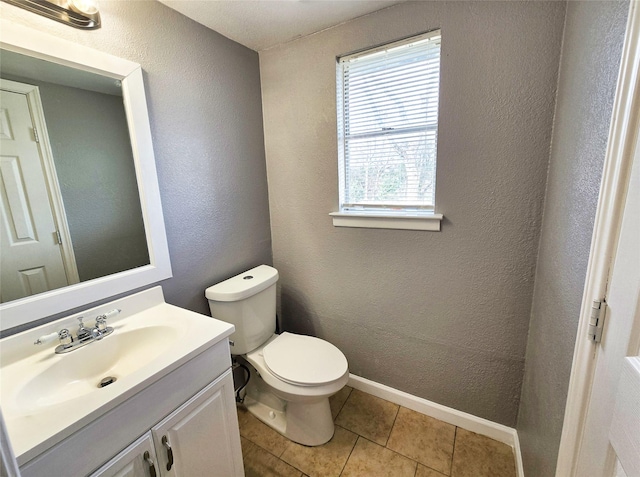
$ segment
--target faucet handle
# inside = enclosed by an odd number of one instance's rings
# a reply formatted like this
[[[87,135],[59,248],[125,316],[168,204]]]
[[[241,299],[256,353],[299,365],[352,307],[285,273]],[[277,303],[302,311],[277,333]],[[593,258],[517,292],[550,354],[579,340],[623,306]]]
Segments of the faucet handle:
[[[69,346],[73,341],[71,334],[67,328],[63,329],[58,332],[58,336],[60,343],[64,346]]]
[[[49,334],[38,337],[34,342],[34,345],[39,345],[51,342],[52,341],[53,341],[60,336],[57,332],[54,332]]]
[[[96,317],[96,328],[100,331],[104,331],[107,327],[107,316],[105,315],[100,315]]]

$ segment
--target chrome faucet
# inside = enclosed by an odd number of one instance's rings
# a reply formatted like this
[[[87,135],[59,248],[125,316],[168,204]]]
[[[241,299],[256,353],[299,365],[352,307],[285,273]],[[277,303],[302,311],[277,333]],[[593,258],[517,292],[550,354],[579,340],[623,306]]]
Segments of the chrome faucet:
[[[57,337],[60,343],[55,349],[56,354],[67,353],[110,335],[114,331],[113,327],[107,326],[107,319],[118,314],[121,310],[115,309],[96,317],[94,328],[88,328],[84,325],[82,316],[78,317],[79,325],[75,341],[69,330],[65,328],[56,333],[42,336],[37,339],[34,343],[35,345],[46,343]]]
[[[79,327],[77,333],[77,340],[80,342],[86,341],[92,338],[93,335],[91,330],[90,330],[84,326],[83,322],[83,318],[81,315],[80,317],[76,317],[79,322]]]

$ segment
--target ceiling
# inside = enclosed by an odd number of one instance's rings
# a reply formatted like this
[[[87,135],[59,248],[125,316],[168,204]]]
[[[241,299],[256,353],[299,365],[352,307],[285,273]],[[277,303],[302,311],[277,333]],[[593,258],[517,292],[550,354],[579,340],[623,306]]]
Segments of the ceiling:
[[[160,2],[194,20],[251,49],[259,51],[296,39],[375,11],[407,0],[190,0],[160,0]]]

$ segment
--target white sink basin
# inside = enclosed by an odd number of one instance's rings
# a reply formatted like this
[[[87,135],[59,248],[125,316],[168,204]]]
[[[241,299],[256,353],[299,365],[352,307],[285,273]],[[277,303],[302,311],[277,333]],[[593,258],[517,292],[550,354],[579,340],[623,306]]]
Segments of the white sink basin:
[[[140,328],[127,330],[125,325],[120,325],[111,335],[68,353],[60,355],[44,368],[40,368],[37,374],[31,376],[30,370],[23,367],[31,367],[32,363],[23,361],[21,366],[16,366],[16,371],[30,377],[15,392],[15,408],[25,412],[33,412],[52,405],[75,399],[86,399],[85,394],[98,393],[104,389],[98,385],[103,378],[111,377],[117,380],[134,372],[154,361],[162,352],[170,352],[170,347],[185,335],[179,327],[153,325]]]
[[[14,451],[20,462],[31,458],[116,406],[216,343],[233,333],[233,325],[164,303],[161,289],[157,287],[83,313],[88,326],[93,324],[93,317],[114,308],[122,308],[122,313],[107,323],[115,329],[109,336],[62,355],[53,353],[58,342],[37,346],[32,345],[37,337],[66,327],[74,333],[77,328],[74,316],[3,339],[0,343],[0,403]],[[106,377],[116,378],[112,383],[104,387],[98,385]],[[142,304],[134,302],[138,296],[143,296]]]

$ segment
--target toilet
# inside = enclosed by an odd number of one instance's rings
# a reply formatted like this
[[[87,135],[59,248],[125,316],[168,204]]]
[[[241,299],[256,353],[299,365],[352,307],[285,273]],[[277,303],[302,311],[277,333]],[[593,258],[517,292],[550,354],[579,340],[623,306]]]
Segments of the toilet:
[[[235,325],[235,331],[230,337],[231,351],[237,362],[245,364],[251,375],[245,389],[243,404],[253,415],[292,441],[309,446],[317,446],[327,442],[333,437],[334,425],[328,398],[340,390],[347,384],[349,373],[346,357],[336,346],[318,338],[285,332],[279,335],[275,334],[276,324],[276,283],[278,279],[278,270],[266,265],[262,265],[207,288],[205,294],[213,317]]]

